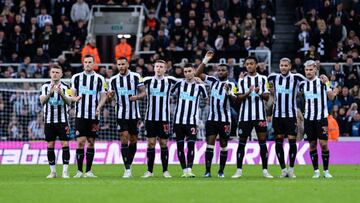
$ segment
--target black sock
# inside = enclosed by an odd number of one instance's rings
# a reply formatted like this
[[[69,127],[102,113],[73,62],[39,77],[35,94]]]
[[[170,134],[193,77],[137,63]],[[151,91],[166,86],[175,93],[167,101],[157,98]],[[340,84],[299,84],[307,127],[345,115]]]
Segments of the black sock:
[[[214,152],[214,149],[212,148],[206,148],[205,156],[206,166],[206,172],[210,172],[211,168],[212,161]]]
[[[147,159],[148,171],[152,173],[153,171],[154,164],[155,154],[155,148],[148,148],[147,151]]]
[[[243,161],[245,153],[245,151],[246,141],[239,141],[237,152],[237,167],[238,169],[242,169]]]
[[[228,153],[227,149],[221,149],[220,156],[220,165],[219,172],[224,172],[224,169],[226,164]]]
[[[318,170],[318,156],[316,148],[314,151],[310,151],[310,155],[312,162],[314,170]]]
[[[69,147],[63,147],[62,150],[62,160],[64,165],[68,165],[69,163],[70,156]]]
[[[283,139],[276,139],[275,142],[276,142],[275,147],[276,153],[279,163],[281,167],[281,169],[284,169],[285,167],[284,153],[283,144]]]
[[[260,148],[260,152],[262,163],[262,167],[263,169],[267,169],[268,163],[268,152],[267,148],[266,141],[259,141]]]
[[[163,147],[165,148],[161,148],[161,159],[162,163],[163,171],[164,172],[168,170],[168,155],[169,157],[168,147]]]
[[[129,146],[129,159],[128,161],[131,166],[132,164],[136,153],[137,147],[137,143],[130,143]]]
[[[128,144],[121,144],[121,152],[125,168],[126,169],[130,169],[129,158],[129,148]]]
[[[47,148],[47,153],[48,161],[49,165],[55,165],[55,155],[54,148]]]
[[[290,167],[294,167],[295,162],[297,153],[297,149],[296,140],[294,139],[290,139],[289,142],[290,147],[289,152],[290,161],[289,165]]]
[[[186,168],[186,163],[184,151],[184,140],[180,140],[178,141],[177,142],[177,153],[180,164],[183,170],[184,169]]]
[[[187,143],[187,149],[188,147],[187,154],[187,168],[192,168],[193,166],[194,157],[195,153],[194,155],[195,141],[193,140],[189,140]]]
[[[91,169],[93,161],[95,151],[94,148],[87,148],[86,155],[86,172],[92,171],[91,170]]]
[[[323,165],[324,171],[328,170],[329,160],[329,151],[322,151],[322,155]]]
[[[77,149],[76,152],[76,156],[78,168],[79,171],[83,172],[83,167],[84,153],[84,149]]]

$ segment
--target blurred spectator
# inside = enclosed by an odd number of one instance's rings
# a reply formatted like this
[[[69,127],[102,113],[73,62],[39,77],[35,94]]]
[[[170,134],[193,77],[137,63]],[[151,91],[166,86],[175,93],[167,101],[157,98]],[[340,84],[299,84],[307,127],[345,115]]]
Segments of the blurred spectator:
[[[346,110],[349,109],[354,100],[353,101],[353,97],[349,95],[349,90],[347,86],[344,86],[342,89],[341,93],[339,97],[339,100],[341,104],[341,106],[345,108]]]
[[[82,56],[81,61],[83,61],[84,57],[84,56],[88,55],[92,55],[93,56],[95,60],[93,61],[97,64],[99,64],[101,63],[99,55],[98,50],[96,47],[96,40],[94,38],[90,38],[88,43],[87,44],[82,50],[81,54]],[[99,68],[96,66],[95,70],[96,70]]]
[[[127,39],[123,37],[124,38],[121,38],[119,43],[116,45],[115,50],[115,59],[117,59],[121,57],[126,57],[128,61],[131,61],[132,52],[132,48],[130,44],[127,43]]]
[[[37,16],[37,23],[40,28],[43,28],[45,25],[47,23],[51,25],[53,24],[52,16],[48,15],[47,13],[47,9],[44,7],[42,7],[40,11],[41,12],[40,15]]]
[[[31,77],[32,77],[36,69],[37,68],[33,65],[29,63],[31,63],[31,60],[29,56],[25,56],[27,57],[24,57],[24,60],[22,64],[21,63],[18,69],[19,71],[24,70],[28,71],[27,72],[30,76]]]
[[[351,127],[350,134],[352,136],[358,136],[356,137],[360,136],[360,113],[356,113],[352,119],[351,118],[350,125],[350,129]]]
[[[71,12],[71,18],[73,22],[83,21],[86,22],[89,20],[90,16],[90,10],[88,4],[83,0],[77,0],[77,2],[76,3],[72,5]]]
[[[50,62],[50,58],[48,54],[46,53],[44,53],[43,48],[39,47],[38,49],[37,47],[36,54],[34,57],[32,61],[35,63],[41,63],[39,64],[48,63]]]

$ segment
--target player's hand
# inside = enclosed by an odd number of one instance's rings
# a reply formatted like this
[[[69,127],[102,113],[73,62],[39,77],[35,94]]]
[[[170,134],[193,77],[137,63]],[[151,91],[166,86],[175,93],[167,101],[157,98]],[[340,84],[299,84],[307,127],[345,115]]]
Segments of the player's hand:
[[[250,87],[250,92],[254,91],[255,90],[255,86],[253,85],[251,86]]]
[[[73,101],[75,102],[79,102],[82,97],[80,96],[76,96],[78,97],[74,97]]]
[[[50,90],[50,95],[53,95],[56,87],[55,88],[55,84],[52,84]]]
[[[59,84],[56,88],[57,93],[61,96],[63,95],[63,92]]]
[[[329,81],[329,80],[327,76],[323,74],[321,76],[320,74],[320,79],[324,85],[325,84]]]
[[[239,74],[239,78],[240,80],[244,79],[244,78],[247,74],[247,72],[242,72]]]
[[[208,62],[209,61],[213,58],[214,54],[214,52],[210,51],[208,51],[205,56],[204,60]]]
[[[128,98],[130,99],[128,100],[132,101],[136,101],[138,99],[137,95],[134,95]]]
[[[98,117],[100,114],[100,109],[98,108],[96,108],[96,116]]]
[[[254,89],[256,93],[259,93],[260,88],[258,87],[257,87]]]
[[[113,97],[115,93],[116,92],[112,90],[112,91],[107,92],[108,99],[109,98],[113,98]]]
[[[203,81],[198,77],[194,77],[196,83],[201,84],[203,84]]]
[[[227,92],[229,92],[230,88],[228,84],[226,84],[225,83],[224,88],[226,91]]]

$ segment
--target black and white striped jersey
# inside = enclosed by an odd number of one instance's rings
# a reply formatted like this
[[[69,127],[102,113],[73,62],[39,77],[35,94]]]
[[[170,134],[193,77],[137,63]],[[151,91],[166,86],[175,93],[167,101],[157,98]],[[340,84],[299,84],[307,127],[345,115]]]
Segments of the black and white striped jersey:
[[[87,119],[96,120],[100,119],[96,116],[96,109],[100,100],[100,93],[106,93],[106,85],[104,77],[94,72],[90,74],[84,73],[86,72],[82,72],[74,75],[71,79],[71,88],[76,90],[77,96],[81,96],[80,101],[75,104],[76,108],[76,118],[80,118]]]
[[[145,120],[152,121],[159,121],[170,122],[170,93],[171,89],[178,81],[177,79],[171,76],[165,76],[160,79],[156,78],[156,76],[151,77],[144,77],[144,85],[146,86],[147,96],[147,109],[146,113]]]
[[[138,101],[130,101],[130,97],[138,94],[138,88],[144,85],[141,76],[137,73],[132,72],[128,70],[128,74],[123,76],[124,75],[118,74],[111,78],[109,84],[109,91],[114,91],[116,96],[116,103],[117,101],[116,109],[117,119],[139,119],[140,117],[139,105]]]
[[[230,89],[230,94],[234,95],[234,91],[236,93],[237,89],[236,84],[232,82],[228,81],[230,80],[221,81],[217,78],[212,76],[206,76],[205,81],[205,83],[209,85],[210,87],[210,107],[208,116],[208,120],[210,121],[231,122],[230,98],[226,93],[225,84],[229,84],[228,85]]]
[[[192,125],[196,124],[199,119],[198,115],[200,98],[207,99],[207,92],[204,84],[199,84],[195,82],[190,83],[183,79],[175,84],[171,91],[172,93],[176,93],[177,97],[177,103],[175,108],[174,119],[174,123],[177,124]]]
[[[300,82],[305,80],[305,77],[300,74],[294,74],[289,72],[289,74],[285,76],[280,73],[273,73],[268,76],[268,83],[273,85],[274,91],[274,100],[273,117],[278,118],[292,118],[296,117],[297,108],[297,104],[296,100],[299,90],[299,86]]]
[[[68,109],[66,103],[63,99],[58,93],[57,91],[54,91],[53,95],[51,96],[47,102],[43,105],[44,119],[44,120],[46,124],[60,123],[68,123]],[[53,84],[50,80],[49,82],[44,83],[41,88],[41,95],[44,96],[48,95]],[[64,95],[68,95],[69,91],[70,90],[68,85],[62,82],[60,84],[60,88],[61,88]]]
[[[300,83],[300,90],[303,92],[305,100],[305,108],[304,119],[311,120],[320,120],[328,117],[327,98],[327,92],[332,91],[330,87],[327,86],[321,82],[320,78],[316,77],[312,80],[308,80],[308,79]]]
[[[267,77],[263,75],[257,74],[254,76],[246,75],[243,79],[239,81],[239,94],[243,94],[247,93],[250,89],[251,86],[258,87],[259,87],[259,92],[257,93],[256,94],[255,89],[246,99],[241,102],[240,107],[239,118],[239,122],[246,121],[253,121],[266,120],[265,105],[263,99],[259,96],[263,93],[269,93],[267,86]]]

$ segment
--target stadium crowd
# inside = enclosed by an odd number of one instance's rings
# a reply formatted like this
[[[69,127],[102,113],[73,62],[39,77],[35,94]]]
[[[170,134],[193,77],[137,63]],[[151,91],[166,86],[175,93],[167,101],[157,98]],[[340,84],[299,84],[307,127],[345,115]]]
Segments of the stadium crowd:
[[[155,50],[156,54],[148,60],[141,58],[133,58],[132,69],[143,76],[150,76],[154,74],[153,62],[161,57],[168,62],[168,74],[177,77],[183,77],[182,67],[175,67],[172,61],[172,53],[190,51],[195,53],[189,60],[197,65],[201,64],[201,58],[208,49],[228,53],[228,63],[230,67],[230,80],[237,81],[245,69],[236,65],[234,59],[237,53],[247,55],[248,50],[270,50],[274,41],[274,28],[276,12],[275,1],[267,0],[160,0],[151,0],[147,1],[137,0],[58,0],[54,1],[36,0],[0,0],[0,63],[20,63],[20,66],[1,66],[1,78],[48,78],[48,67],[54,64],[54,58],[64,71],[64,78],[69,78],[75,73],[81,71],[81,67],[73,67],[70,63],[81,63],[82,50],[86,48],[96,48],[96,43],[92,40],[87,39],[87,26],[91,6],[96,4],[143,5],[146,11],[146,17],[141,47],[142,51]],[[299,45],[293,66],[293,72],[304,73],[303,62],[308,59],[319,61],[345,62],[344,67],[337,64],[330,70],[320,67],[322,72],[329,76],[332,88],[338,88],[340,93],[335,100],[328,103],[329,111],[338,124],[341,136],[359,136],[360,116],[358,109],[360,102],[359,80],[360,76],[360,66],[353,64],[359,62],[360,41],[358,37],[360,33],[360,2],[350,1],[346,4],[339,1],[320,0],[304,1],[297,1],[296,25],[298,29],[297,41]],[[0,120],[0,134],[10,134],[9,138],[20,139],[34,139],[43,134],[41,108],[35,93],[16,93],[8,95],[3,92],[0,96],[0,115]],[[109,106],[103,111],[102,132],[104,136],[117,127],[108,122],[114,114]],[[108,79],[117,73],[115,64],[110,70],[99,66],[99,73]],[[202,117],[205,121],[208,106],[205,101],[201,106]],[[260,65],[258,73],[268,75],[267,66]],[[65,58],[61,53],[65,50],[73,51],[71,57]],[[208,66],[208,75],[214,75],[217,67]],[[233,110],[233,117],[237,119],[236,106]],[[28,90],[37,87],[25,87]],[[268,59],[261,57],[263,62]],[[11,108],[11,112],[4,111]]]

